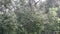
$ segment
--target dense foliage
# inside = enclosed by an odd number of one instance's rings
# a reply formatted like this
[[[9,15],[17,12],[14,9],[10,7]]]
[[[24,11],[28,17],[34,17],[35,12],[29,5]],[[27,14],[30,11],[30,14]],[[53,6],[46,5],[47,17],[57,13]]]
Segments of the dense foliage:
[[[0,0],[0,34],[60,34],[60,18],[59,18],[59,15],[60,15],[59,13],[60,10],[59,9],[60,9],[60,6],[59,6],[60,4],[58,3],[59,0],[57,1],[57,3],[55,3],[56,0],[53,0],[53,2],[51,2],[52,0],[48,0],[48,1],[47,0],[45,2],[42,2],[42,1],[37,1],[35,2],[35,0],[17,0],[17,1],[16,0]],[[50,1],[50,2],[49,2]],[[52,3],[52,4],[51,3]],[[58,5],[58,6],[57,6]],[[57,6],[57,7],[56,7]]]

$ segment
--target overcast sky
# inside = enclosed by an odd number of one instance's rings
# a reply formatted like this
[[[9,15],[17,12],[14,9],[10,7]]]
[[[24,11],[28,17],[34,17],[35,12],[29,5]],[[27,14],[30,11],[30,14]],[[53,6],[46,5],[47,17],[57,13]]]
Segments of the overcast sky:
[[[47,0],[41,0],[39,1],[45,2]],[[35,0],[36,2],[40,0]]]

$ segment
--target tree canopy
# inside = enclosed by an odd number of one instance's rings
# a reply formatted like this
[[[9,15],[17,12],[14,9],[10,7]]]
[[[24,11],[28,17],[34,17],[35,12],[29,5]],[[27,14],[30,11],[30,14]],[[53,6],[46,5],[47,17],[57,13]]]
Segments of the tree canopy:
[[[60,0],[0,0],[0,34],[60,34]]]

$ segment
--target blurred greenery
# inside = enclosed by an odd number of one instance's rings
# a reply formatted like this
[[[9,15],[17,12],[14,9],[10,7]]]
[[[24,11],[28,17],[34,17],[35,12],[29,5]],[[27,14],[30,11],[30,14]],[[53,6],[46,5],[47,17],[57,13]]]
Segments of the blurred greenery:
[[[35,1],[35,0],[17,0],[17,1],[16,0],[0,0],[0,34],[60,34],[60,18],[59,18],[59,15],[60,15],[60,4],[59,4],[60,2],[59,3],[58,2],[59,0],[57,1],[57,0],[54,0],[52,1],[52,0],[46,0],[44,3],[43,1]],[[56,1],[56,4],[55,1]],[[58,4],[57,4],[58,3]],[[56,7],[57,6],[57,7]]]

